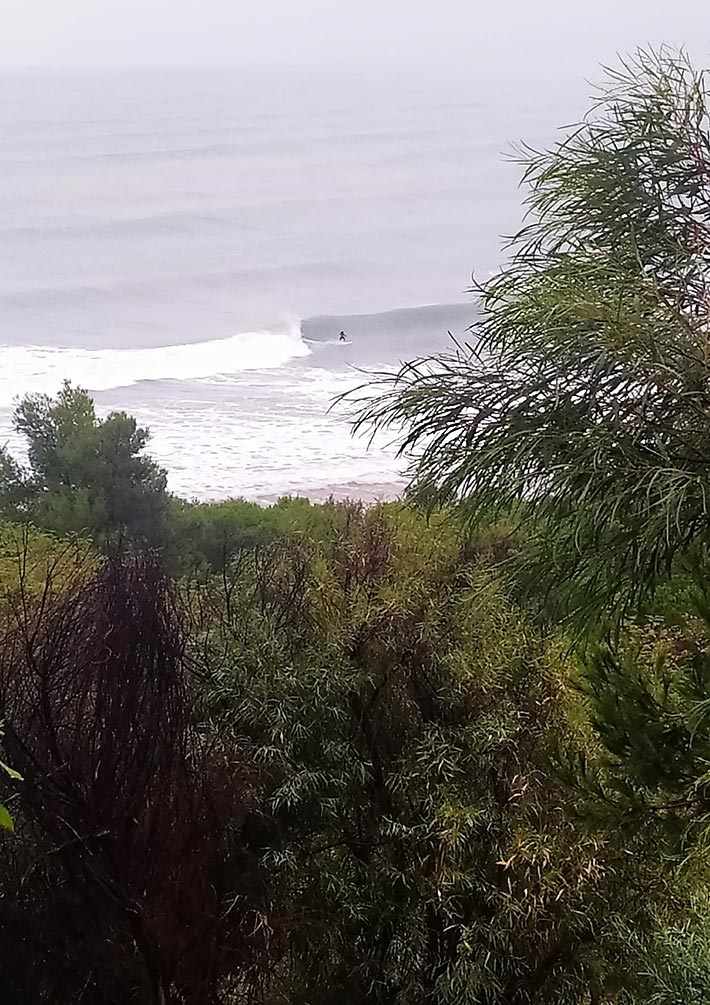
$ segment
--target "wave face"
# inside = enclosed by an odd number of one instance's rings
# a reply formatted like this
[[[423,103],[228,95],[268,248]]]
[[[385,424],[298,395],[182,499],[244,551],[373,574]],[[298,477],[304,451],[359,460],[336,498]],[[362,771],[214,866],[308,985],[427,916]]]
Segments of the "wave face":
[[[536,95],[518,94],[513,107],[496,87],[486,100],[446,85],[424,87],[418,74],[387,83],[365,73],[356,86],[350,75],[241,72],[11,72],[3,74],[0,101],[0,343],[93,349],[157,346],[225,338],[280,323],[283,318],[383,312],[397,307],[455,302],[469,285],[472,267],[481,279],[499,263],[499,234],[514,231],[519,218],[516,178],[500,171],[500,153],[511,136],[537,140],[539,118],[558,114]],[[530,111],[534,127],[519,131],[520,119]]]
[[[328,409],[334,397],[366,379],[362,370],[380,371],[448,344],[448,331],[459,337],[474,317],[462,291],[499,265],[499,234],[517,230],[520,216],[516,171],[502,171],[500,153],[517,136],[542,149],[554,141],[556,122],[571,120],[580,106],[567,90],[538,93],[535,86],[455,87],[440,75],[424,84],[419,73],[388,76],[310,71],[304,75],[274,72],[107,71],[2,73],[0,117],[0,440],[21,458],[25,443],[12,426],[11,404],[27,391],[55,394],[63,378],[84,387],[95,397],[98,413],[123,408],[151,431],[150,452],[168,469],[170,489],[191,498],[242,495],[267,502],[289,491],[314,497],[391,495],[401,487],[400,461],[385,440],[352,439],[347,409]],[[459,306],[393,311],[422,304]],[[302,334],[288,321],[303,318]]]
[[[244,332],[225,339],[217,339],[200,343],[173,345],[157,348],[115,349],[92,349],[37,346],[0,346],[0,407],[10,407],[17,398],[28,391],[54,394],[63,380],[68,379],[74,384],[95,392],[130,386],[145,381],[172,380],[191,380],[234,375],[246,371],[277,369],[295,358],[310,355],[310,350],[300,336],[300,326],[296,325],[284,331]]]

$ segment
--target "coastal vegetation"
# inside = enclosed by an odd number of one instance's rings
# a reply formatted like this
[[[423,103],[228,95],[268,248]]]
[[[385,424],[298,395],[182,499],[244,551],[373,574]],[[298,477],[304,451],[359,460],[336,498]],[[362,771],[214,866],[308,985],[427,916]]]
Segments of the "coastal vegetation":
[[[642,53],[616,72],[581,126],[549,154],[522,150],[530,213],[501,273],[484,287],[468,345],[380,377],[379,395],[351,396],[358,428],[394,428],[413,469],[407,499],[373,506],[288,499],[264,508],[239,500],[199,505],[169,495],[166,474],[145,452],[149,434],[122,412],[99,418],[87,393],[66,383],[55,397],[29,396],[16,409],[16,428],[27,440],[27,460],[0,454],[0,801],[0,887],[0,988],[8,1005],[336,1005],[673,1005],[710,998],[710,699],[708,267],[710,263],[710,128],[705,83],[682,55]]]

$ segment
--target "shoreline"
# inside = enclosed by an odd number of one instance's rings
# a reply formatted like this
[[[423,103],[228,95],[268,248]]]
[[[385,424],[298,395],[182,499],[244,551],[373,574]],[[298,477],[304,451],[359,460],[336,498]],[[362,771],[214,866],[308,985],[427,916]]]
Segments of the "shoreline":
[[[428,305],[363,315],[319,315],[305,320],[292,336],[276,332],[218,342],[211,340],[184,350],[127,357],[135,376],[138,365],[147,377],[124,385],[125,366],[118,367],[114,351],[87,356],[68,350],[60,358],[29,354],[20,371],[7,368],[8,393],[21,394],[30,389],[56,393],[64,376],[90,391],[100,415],[124,410],[152,434],[146,450],[167,472],[170,491],[185,500],[216,501],[239,498],[267,505],[288,494],[314,500],[356,498],[366,502],[396,499],[407,484],[389,434],[380,435],[371,445],[367,435],[353,438],[347,409],[329,409],[340,394],[367,380],[367,374],[398,367],[401,362],[449,348],[449,332],[459,337],[475,318],[475,303]],[[23,445],[12,425],[12,408],[0,410],[0,438],[20,460]],[[289,355],[288,338],[310,338],[309,353]],[[82,365],[87,376],[97,372],[105,378],[104,389],[96,392],[82,375]],[[349,344],[334,344],[331,335],[343,329],[349,333]],[[273,366],[263,366],[273,351]],[[22,373],[33,378],[22,383]],[[114,379],[121,385],[105,387]]]

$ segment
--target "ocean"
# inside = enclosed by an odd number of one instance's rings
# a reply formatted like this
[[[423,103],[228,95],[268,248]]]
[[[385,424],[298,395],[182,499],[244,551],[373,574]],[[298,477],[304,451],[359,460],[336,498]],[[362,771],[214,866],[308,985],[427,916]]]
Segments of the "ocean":
[[[584,111],[587,87],[542,86],[430,72],[415,79],[169,70],[0,73],[0,440],[20,457],[23,445],[12,429],[12,407],[18,396],[30,391],[54,393],[65,378],[93,392],[99,413],[125,408],[151,430],[150,452],[168,469],[170,489],[190,499],[242,497],[268,503],[285,494],[373,499],[394,497],[405,484],[405,465],[388,439],[353,439],[345,410],[329,408],[336,396],[366,379],[366,374],[445,347],[451,334],[460,338],[476,316],[470,274],[484,280],[501,265],[501,238],[516,231],[521,219],[520,171],[505,155],[520,138],[540,147],[554,142],[557,127]]]

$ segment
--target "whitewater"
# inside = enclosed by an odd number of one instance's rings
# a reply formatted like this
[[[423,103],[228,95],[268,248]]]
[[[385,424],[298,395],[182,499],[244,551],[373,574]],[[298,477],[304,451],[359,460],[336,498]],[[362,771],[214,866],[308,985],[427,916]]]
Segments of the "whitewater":
[[[53,394],[65,379],[78,386],[96,392],[128,387],[146,381],[184,381],[233,376],[241,372],[279,367],[293,359],[310,354],[311,350],[302,339],[299,325],[294,325],[289,331],[244,332],[228,338],[196,343],[149,348],[122,348],[89,349],[69,347],[27,346],[0,346],[0,408],[10,408],[23,394],[30,393]]]
[[[363,381],[365,374],[444,347],[475,320],[470,272],[483,279],[500,265],[500,234],[513,232],[521,216],[516,171],[501,155],[518,136],[543,146],[580,100],[487,80],[457,82],[433,75],[383,80],[366,76],[281,76],[276,72],[98,71],[0,72],[0,442],[22,457],[22,445],[12,426],[12,406],[25,393],[54,394],[65,379],[92,392],[99,414],[125,409],[151,430],[150,451],[168,470],[170,488],[185,496],[205,499],[241,496],[267,502],[286,494],[369,498],[394,497],[406,482],[406,459],[397,457],[396,442],[352,439],[348,414],[330,407],[335,397]]]

